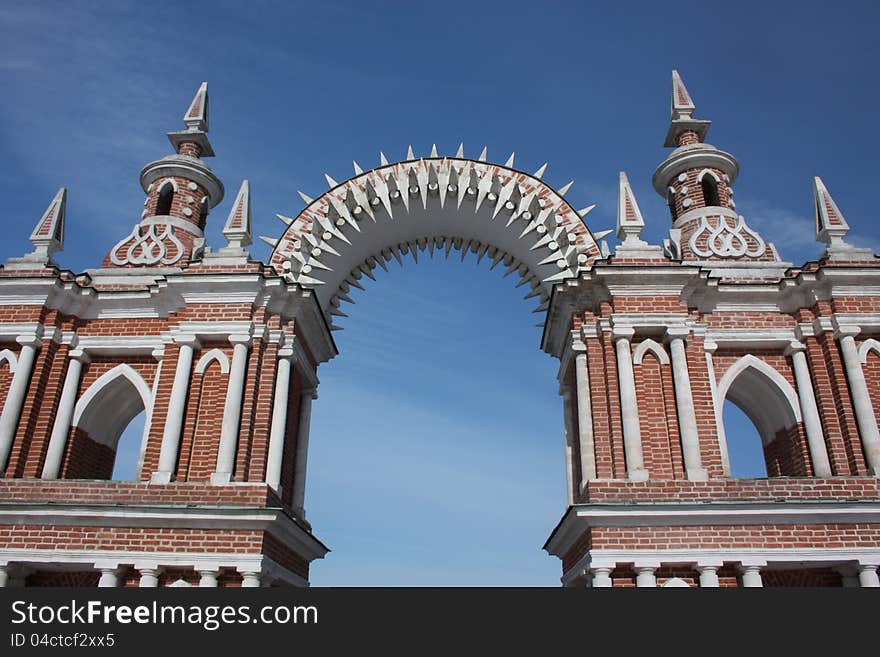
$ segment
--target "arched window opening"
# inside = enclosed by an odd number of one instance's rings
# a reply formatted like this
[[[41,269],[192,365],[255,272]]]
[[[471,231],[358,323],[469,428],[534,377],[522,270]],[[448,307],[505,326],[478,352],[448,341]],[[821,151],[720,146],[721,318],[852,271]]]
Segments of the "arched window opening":
[[[768,364],[750,355],[742,358],[727,370],[718,387],[719,398],[724,400],[723,418],[732,475],[740,477],[756,476],[760,471],[755,452],[749,449],[748,442],[754,447],[755,441],[749,439],[756,431],[760,439],[765,467],[765,476],[806,476],[812,473],[809,456],[802,425],[796,392],[785,378]]]
[[[764,478],[768,476],[765,459],[762,439],[755,426],[746,414],[732,402],[728,400],[723,405],[723,420],[727,444],[731,473],[733,478]]]
[[[714,176],[708,173],[707,173],[701,177],[701,185],[705,206],[721,206],[718,190],[718,182]]]
[[[158,194],[156,210],[155,214],[163,216],[170,214],[174,192],[173,186],[169,183],[165,183],[160,189]]]
[[[134,479],[137,475],[146,411],[150,401],[150,389],[137,372],[127,365],[118,365],[101,376],[83,393],[75,409],[72,428],[65,451],[61,474],[62,479]]]
[[[146,415],[146,411],[142,411],[133,418],[122,432],[117,445],[113,470],[111,478],[116,481],[134,481],[138,479],[138,472],[141,455],[141,448]]]

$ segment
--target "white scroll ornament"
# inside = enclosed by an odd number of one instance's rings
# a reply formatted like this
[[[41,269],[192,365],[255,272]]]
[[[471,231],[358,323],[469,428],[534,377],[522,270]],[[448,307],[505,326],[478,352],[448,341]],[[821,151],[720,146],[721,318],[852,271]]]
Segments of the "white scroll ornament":
[[[156,224],[146,226],[146,232],[141,236],[140,231],[141,225],[136,225],[130,234],[115,245],[110,255],[111,263],[118,265],[170,265],[178,261],[183,255],[185,249],[183,245],[174,233],[172,225],[167,224],[161,234],[157,235],[156,230]],[[174,255],[169,257],[166,241],[174,247]],[[122,248],[132,240],[135,240],[126,248]],[[136,254],[135,252],[140,245],[141,251]]]
[[[754,258],[759,257],[765,253],[766,245],[762,238],[747,226],[742,215],[737,217],[733,226],[728,224],[728,217],[724,215],[717,215],[718,225],[713,228],[708,221],[708,216],[701,217],[699,229],[694,232],[689,241],[690,248],[698,256],[707,258],[713,255],[725,258],[736,258],[744,256]],[[698,245],[700,237],[705,232],[709,232],[705,250]],[[754,246],[750,248],[747,236],[751,237],[754,241]]]

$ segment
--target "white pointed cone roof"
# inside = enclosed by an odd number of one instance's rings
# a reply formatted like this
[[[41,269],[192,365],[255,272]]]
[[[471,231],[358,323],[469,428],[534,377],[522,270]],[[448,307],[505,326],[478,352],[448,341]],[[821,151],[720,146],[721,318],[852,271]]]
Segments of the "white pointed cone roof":
[[[625,172],[619,172],[619,188],[617,218],[617,237],[623,239],[630,237],[640,238],[645,225],[643,217]]]
[[[244,247],[252,243],[251,228],[251,212],[249,182],[244,179],[236,197],[222,231],[230,246]]]
[[[844,237],[849,231],[849,226],[842,213],[827,189],[821,178],[817,176],[814,180],[815,220],[817,241],[829,243],[832,237]]]
[[[184,122],[189,130],[208,132],[208,87],[207,82],[202,82],[195,95],[192,102],[183,118]]]
[[[674,120],[688,119],[692,118],[695,110],[695,106],[677,70],[672,70],[672,77],[671,117]]]
[[[36,225],[29,238],[32,244],[47,256],[54,252],[59,251],[63,248],[64,238],[64,226],[66,210],[67,189],[63,187],[58,190],[47,208]]]

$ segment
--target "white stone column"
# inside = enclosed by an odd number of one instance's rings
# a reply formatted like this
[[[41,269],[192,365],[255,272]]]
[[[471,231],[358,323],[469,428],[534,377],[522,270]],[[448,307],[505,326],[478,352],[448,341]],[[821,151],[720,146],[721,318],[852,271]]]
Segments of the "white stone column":
[[[708,479],[706,469],[702,467],[696,416],[689,376],[684,338],[682,334],[689,331],[670,329],[666,332],[670,340],[671,363],[672,367],[675,392],[675,397],[683,456],[684,465],[688,479],[694,481],[704,481]]]
[[[878,427],[854,338],[860,331],[859,327],[843,326],[838,328],[838,335],[852,398],[858,426],[869,471],[873,476],[880,476],[880,431]]]
[[[280,494],[281,490],[281,473],[287,421],[288,403],[291,363],[293,352],[291,348],[284,348],[278,351],[278,360],[273,403],[272,417],[267,459],[266,483]]]
[[[206,570],[199,570],[198,572],[200,576],[199,587],[218,587],[218,581],[219,571],[216,569],[208,569]]]
[[[41,476],[44,479],[57,479],[59,475],[70,429],[77,398],[81,373],[83,364],[88,362],[88,356],[80,349],[70,350],[68,356],[69,360],[61,397],[55,418],[44,465]]]
[[[5,564],[0,565],[0,588],[6,587],[8,582],[8,566]]]
[[[636,586],[639,588],[656,588],[655,567],[636,566]]]
[[[563,400],[565,446],[566,473],[567,487],[567,500],[569,505],[574,504],[574,490],[573,453],[574,427],[572,407],[572,397],[570,389],[568,385],[563,385],[561,392]]]
[[[158,587],[158,578],[159,570],[154,568],[140,568],[138,570],[140,575],[139,582],[139,588],[153,588]]]
[[[578,351],[575,356],[575,369],[577,404],[578,432],[581,469],[581,479],[580,486],[582,490],[586,482],[597,477],[591,404],[591,396],[587,354],[583,351]]]
[[[295,512],[299,514],[301,518],[305,519],[304,500],[306,481],[308,449],[311,408],[312,400],[318,396],[313,388],[303,389],[300,399],[298,428],[294,468],[295,466],[292,496],[292,505]]]
[[[42,341],[34,335],[18,336],[17,341],[21,346],[14,372],[7,394],[0,419],[0,475],[5,471],[17,429],[23,404],[29,385],[36,352]]]
[[[760,570],[761,567],[757,565],[742,565],[742,587],[749,588],[763,587],[763,585]]]
[[[832,473],[821,423],[815,398],[808,364],[805,353],[805,344],[798,342],[792,342],[787,348],[786,353],[791,356],[803,421],[815,477],[831,477]]]
[[[609,588],[613,586],[613,583],[610,574],[614,568],[611,567],[596,567],[589,569],[593,576],[592,581],[592,588]]]
[[[880,578],[878,578],[878,564],[858,564],[859,572],[858,576],[860,587],[875,588],[880,587]]]
[[[719,578],[717,572],[720,566],[716,565],[699,565],[695,568],[699,571],[699,583],[701,588],[716,588],[720,586]]]
[[[179,352],[163,434],[159,460],[158,470],[154,472],[151,479],[152,483],[169,483],[176,469],[183,422],[190,381],[193,356],[194,349],[200,344],[194,335],[178,336],[176,340],[179,344]]]
[[[722,471],[725,476],[730,476],[731,472],[728,447],[723,419],[722,405],[723,401],[718,399],[716,377],[712,355],[717,348],[717,344],[713,342],[704,341],[705,355],[712,399],[722,466]]]
[[[621,404],[621,410],[626,463],[628,479],[636,481],[643,481],[648,479],[648,473],[644,466],[639,417],[633,368],[630,340],[634,333],[634,329],[615,329],[614,335],[617,358],[617,365]]]
[[[228,380],[218,452],[216,470],[211,477],[211,483],[217,485],[231,482],[234,467],[241,421],[242,398],[247,368],[248,353],[251,339],[249,335],[230,335],[229,339],[233,345],[233,356]]]
[[[119,574],[117,568],[119,567],[113,567],[111,568],[99,568],[101,574],[98,583],[98,587],[104,588],[107,587],[119,587]]]
[[[258,588],[261,584],[260,573],[253,571],[241,571],[242,579],[242,588]]]

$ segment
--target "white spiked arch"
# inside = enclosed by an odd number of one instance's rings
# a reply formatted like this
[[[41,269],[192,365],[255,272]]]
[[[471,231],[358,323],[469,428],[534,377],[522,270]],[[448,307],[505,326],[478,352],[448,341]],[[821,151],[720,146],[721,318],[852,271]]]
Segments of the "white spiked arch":
[[[109,447],[114,448],[119,437],[130,421],[142,410],[149,411],[151,404],[151,392],[149,387],[140,375],[130,366],[123,363],[106,372],[93,382],[80,398],[75,406],[72,424],[87,432],[95,440]]]
[[[749,353],[736,361],[723,375],[717,387],[717,398],[721,401],[728,399],[734,403],[751,419],[761,436],[765,445],[771,442],[778,431],[802,421],[799,399],[796,392],[789,382],[773,367]]]
[[[355,176],[342,184],[326,176],[331,189],[315,200],[300,192],[306,206],[296,217],[278,216],[288,227],[279,239],[261,238],[273,247],[270,264],[300,284],[314,289],[326,316],[345,316],[338,308],[341,301],[349,301],[349,287],[361,287],[359,280],[365,275],[372,278],[372,270],[409,255],[417,261],[420,252],[459,250],[463,259],[467,252],[505,266],[505,275],[516,272],[531,289],[526,298],[539,297],[538,311],[545,311],[554,284],[573,277],[601,256],[596,240],[582,220],[593,206],[578,212],[563,198],[571,183],[556,191],[541,180],[546,168],[545,164],[533,176],[514,169],[512,156],[504,166],[485,162],[485,149],[478,160],[465,159],[460,146],[455,158],[439,157],[433,147],[430,157],[417,159],[409,151],[407,160],[392,164],[381,154],[379,167],[365,172],[354,162]]]

